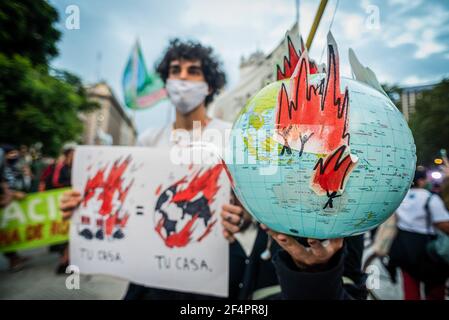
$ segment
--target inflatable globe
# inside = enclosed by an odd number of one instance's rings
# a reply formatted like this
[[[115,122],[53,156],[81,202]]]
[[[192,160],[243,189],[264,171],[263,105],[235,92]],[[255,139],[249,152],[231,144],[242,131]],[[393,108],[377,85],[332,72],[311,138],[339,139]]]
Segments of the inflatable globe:
[[[269,84],[249,100],[234,122],[227,156],[225,161],[232,180],[234,192],[247,211],[258,221],[275,231],[295,236],[320,239],[336,238],[360,234],[381,224],[396,210],[410,187],[416,164],[415,147],[412,135],[404,118],[386,94],[362,82],[340,77],[337,48],[329,44],[327,73],[313,73],[314,66],[308,61],[306,54],[298,55],[295,70],[281,75],[279,81]],[[290,55],[290,61],[295,58]]]

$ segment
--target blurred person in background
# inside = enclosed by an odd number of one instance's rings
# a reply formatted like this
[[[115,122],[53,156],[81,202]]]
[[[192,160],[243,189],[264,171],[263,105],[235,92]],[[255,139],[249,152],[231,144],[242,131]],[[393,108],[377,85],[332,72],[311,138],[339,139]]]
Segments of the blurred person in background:
[[[13,199],[13,194],[11,190],[10,190],[5,178],[4,174],[5,162],[5,154],[2,148],[0,148],[0,208],[6,207]]]
[[[44,171],[40,180],[41,180],[39,191],[43,191],[61,188],[71,187],[71,172],[73,161],[74,152],[77,144],[73,142],[69,142],[64,145],[62,149],[62,153],[58,160],[48,166]],[[50,252],[56,252],[60,254],[60,260],[55,272],[58,274],[64,274],[69,264],[69,259],[68,242],[50,246]]]
[[[68,143],[66,143],[63,147],[63,158],[62,165],[59,171],[59,175],[56,180],[57,182],[57,186],[60,188],[70,187],[71,185],[71,173],[73,161],[74,152],[77,145],[76,143],[72,142]]]
[[[37,147],[30,149],[30,153],[32,161],[30,167],[32,172],[33,180],[32,178],[31,192],[37,192],[40,190],[41,178],[45,169],[50,165],[53,163],[53,159],[49,157],[42,156],[42,155]]]
[[[13,145],[3,145],[2,148],[5,155],[5,159],[4,176],[9,187],[12,191],[15,199],[19,200],[24,198],[31,188],[31,181],[32,177],[30,168],[26,162],[21,159],[19,151],[17,147]]]
[[[441,189],[440,194],[447,209],[449,210],[449,160],[446,155],[446,152],[443,152],[442,158],[443,160],[443,165],[439,166],[442,170],[443,174],[443,180],[441,184]]]
[[[439,183],[434,183],[433,182],[432,187],[430,191],[434,194],[441,196],[441,190],[442,192],[441,185],[440,183]]]
[[[70,187],[71,185],[71,171],[73,160],[74,151],[77,145],[78,144],[70,142],[65,144],[62,149],[62,152],[60,156],[44,170],[40,179],[41,183],[40,184],[39,191],[43,191],[61,188]]]
[[[21,167],[19,165],[19,151],[14,145],[3,145],[0,149],[0,207],[6,207],[12,200],[21,200],[26,196],[26,192],[30,186],[31,182],[32,181],[25,178],[27,174],[31,175],[30,171],[26,169],[26,164]],[[21,256],[16,252],[8,252],[3,255],[9,260],[9,269],[14,272],[22,269],[30,258]]]
[[[421,300],[420,285],[424,283],[425,299],[430,300],[444,300],[445,294],[445,283],[449,275],[449,266],[438,257],[431,255],[427,249],[430,242],[435,239],[435,230],[438,229],[449,235],[449,214],[441,198],[426,189],[428,183],[426,170],[418,166],[413,181],[413,185],[396,211],[398,232],[390,251],[390,268],[394,270],[398,266],[401,270],[403,280],[404,300]]]
[[[25,145],[21,145],[19,148],[19,161],[22,167],[23,166],[27,165],[29,168],[32,162],[32,158],[30,152],[29,153],[30,149]]]

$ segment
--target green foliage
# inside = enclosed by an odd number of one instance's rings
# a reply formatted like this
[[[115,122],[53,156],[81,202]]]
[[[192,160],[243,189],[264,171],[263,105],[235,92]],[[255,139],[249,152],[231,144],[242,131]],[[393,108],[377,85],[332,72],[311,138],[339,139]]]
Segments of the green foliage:
[[[411,115],[409,124],[413,133],[417,149],[418,163],[426,165],[431,164],[435,158],[439,156],[439,150],[443,148],[449,150],[449,79],[444,79],[431,90],[422,92],[422,96],[417,99],[415,108],[416,112]]]
[[[44,153],[54,155],[58,154],[61,145],[67,141],[79,138],[82,131],[82,124],[78,117],[79,112],[93,110],[97,105],[88,101],[78,78],[65,72],[58,77],[49,75],[44,68],[34,68],[28,59],[17,55],[10,58],[0,53],[0,118],[2,122],[0,129],[0,141],[12,143],[29,145],[36,142],[42,142]],[[79,83],[78,87],[66,81],[67,78]]]
[[[17,54],[25,57],[29,59],[33,65],[46,65],[51,58],[57,56],[57,49],[56,44],[60,37],[60,32],[52,25],[58,21],[57,11],[46,1],[40,0],[18,0],[10,1],[0,1],[0,50],[6,55],[10,57]]]
[[[79,116],[80,112],[85,112],[95,109],[97,105],[89,101],[81,81],[78,77],[66,71],[51,70],[48,64],[50,59],[57,55],[57,49],[56,44],[61,34],[54,26],[58,18],[56,10],[45,0],[21,0],[19,1],[0,1],[0,142],[30,145],[40,141],[43,145],[43,153],[50,155],[57,155],[65,142],[73,140],[79,140],[83,128]]]

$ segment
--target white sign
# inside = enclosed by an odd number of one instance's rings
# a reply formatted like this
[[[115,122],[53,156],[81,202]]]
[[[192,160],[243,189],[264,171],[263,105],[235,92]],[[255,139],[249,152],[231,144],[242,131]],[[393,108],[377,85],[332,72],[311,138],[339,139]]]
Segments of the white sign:
[[[219,216],[222,205],[229,202],[231,187],[223,165],[218,163],[200,165],[196,164],[173,164],[170,158],[170,149],[130,147],[113,147],[83,146],[76,149],[72,175],[73,188],[82,192],[83,201],[73,217],[70,233],[70,250],[71,264],[78,266],[82,274],[106,274],[120,277],[144,286],[220,296],[228,296],[228,276],[229,246],[223,236]]]

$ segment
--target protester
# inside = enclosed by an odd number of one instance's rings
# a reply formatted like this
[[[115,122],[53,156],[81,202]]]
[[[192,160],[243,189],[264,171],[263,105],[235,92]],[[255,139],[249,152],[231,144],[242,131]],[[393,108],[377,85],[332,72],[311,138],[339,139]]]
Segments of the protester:
[[[31,171],[27,163],[21,160],[18,148],[13,145],[3,145],[2,148],[5,154],[5,160],[4,175],[7,183],[9,187],[12,191],[15,199],[20,199],[24,198],[27,192],[29,192],[31,185]]]
[[[175,133],[179,130],[186,130],[192,135],[194,121],[200,124],[204,136],[206,130],[213,129],[220,131],[223,137],[225,129],[230,128],[230,124],[216,119],[212,119],[207,116],[206,107],[224,85],[226,80],[219,61],[214,55],[212,48],[205,47],[196,42],[185,42],[175,39],[170,44],[157,69],[164,82],[171,101],[176,108],[176,119],[172,125],[164,127],[147,129],[139,138],[137,145],[147,147],[168,147],[177,144],[187,144],[192,141],[174,141],[174,138],[182,138]],[[145,287],[137,285],[131,283],[124,299],[187,299],[204,298],[204,296]],[[81,202],[81,194],[75,190],[65,194],[62,199],[61,207],[69,216],[72,210]]]
[[[439,229],[449,235],[449,213],[440,197],[425,189],[428,181],[425,168],[418,168],[415,174],[412,187],[396,212],[398,220],[397,224],[398,232],[390,251],[390,269],[400,267],[403,279],[404,295],[405,300],[421,300],[420,284],[424,283],[425,298],[429,300],[443,300],[445,295],[445,283],[449,275],[449,265],[429,252],[428,247],[429,242],[435,239],[435,231]]]
[[[30,182],[24,177],[30,173],[26,171],[25,166],[19,166],[19,151],[14,145],[3,145],[0,151],[0,207],[4,207],[14,200],[21,200],[26,196],[26,192],[30,186]],[[14,272],[22,269],[30,258],[21,256],[16,252],[8,252],[3,254],[9,260],[9,269]]]
[[[62,149],[62,153],[58,160],[51,164],[44,170],[40,179],[41,182],[39,191],[43,191],[61,188],[70,187],[71,185],[71,172],[74,152],[77,144],[72,142],[64,144]],[[60,255],[60,260],[55,272],[58,274],[64,274],[69,264],[68,242],[50,246],[50,252],[58,252]]]
[[[44,171],[40,179],[42,183],[38,191],[50,190],[59,188],[70,187],[71,185],[71,167],[72,167],[74,151],[76,147],[76,143],[66,143],[63,147],[62,153],[55,162],[50,164]]]
[[[447,156],[443,156],[443,165],[441,165],[441,169],[442,169],[444,177],[442,182],[441,187],[440,193],[443,201],[447,209],[449,210],[449,160]]]
[[[2,148],[0,148],[0,208],[6,207],[13,199],[13,195],[7,184],[4,174],[5,163],[5,159],[4,152]]]

